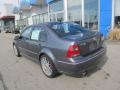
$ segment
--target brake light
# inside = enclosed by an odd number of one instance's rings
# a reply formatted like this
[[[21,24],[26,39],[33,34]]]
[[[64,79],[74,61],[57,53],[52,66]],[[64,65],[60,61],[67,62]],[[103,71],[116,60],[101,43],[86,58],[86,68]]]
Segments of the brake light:
[[[72,45],[68,48],[67,54],[67,57],[70,58],[80,55],[80,47],[76,44]]]

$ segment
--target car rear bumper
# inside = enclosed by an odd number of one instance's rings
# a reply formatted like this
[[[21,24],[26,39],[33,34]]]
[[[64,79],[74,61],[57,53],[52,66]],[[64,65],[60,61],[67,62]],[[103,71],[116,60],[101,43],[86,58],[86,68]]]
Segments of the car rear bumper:
[[[58,70],[63,73],[71,75],[74,75],[81,74],[92,69],[96,69],[100,63],[104,60],[104,58],[106,55],[106,49],[105,48],[101,48],[100,50],[94,53],[93,54],[86,57],[83,57],[79,59],[77,57],[77,60],[73,60],[77,62],[67,63],[69,62],[58,61],[58,65],[56,66],[58,66]]]

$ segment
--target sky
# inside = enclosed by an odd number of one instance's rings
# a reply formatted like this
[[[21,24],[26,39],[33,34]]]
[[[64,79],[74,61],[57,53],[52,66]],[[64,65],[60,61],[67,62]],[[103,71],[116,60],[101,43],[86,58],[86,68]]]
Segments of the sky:
[[[12,4],[13,6],[17,6],[18,4],[18,0],[0,0],[0,17],[6,15],[8,12],[9,14],[9,11],[11,12],[13,11],[10,11],[11,9],[10,10],[6,10],[4,6],[4,4]]]
[[[20,0],[0,0],[0,4],[8,3],[9,4],[14,4],[14,5],[18,4],[18,1]]]

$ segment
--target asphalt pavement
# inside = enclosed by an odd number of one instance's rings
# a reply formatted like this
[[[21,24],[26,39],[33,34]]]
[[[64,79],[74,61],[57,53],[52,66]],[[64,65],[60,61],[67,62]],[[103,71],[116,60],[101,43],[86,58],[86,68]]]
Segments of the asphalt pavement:
[[[44,75],[41,70],[39,64],[31,60],[21,57],[19,58],[14,55],[12,44],[13,39],[15,35],[11,34],[0,33],[0,90],[120,90],[120,43],[118,42],[107,42],[107,61],[105,65],[99,70],[95,72],[88,76],[80,78],[71,77],[66,75],[61,75],[58,77],[51,79],[50,79],[45,76]]]

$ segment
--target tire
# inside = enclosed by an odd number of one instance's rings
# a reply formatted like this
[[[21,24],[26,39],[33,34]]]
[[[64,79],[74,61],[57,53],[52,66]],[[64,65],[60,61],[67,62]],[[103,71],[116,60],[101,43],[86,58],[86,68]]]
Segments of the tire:
[[[16,45],[13,45],[14,53],[17,57],[20,57],[21,56],[19,50]]]
[[[42,55],[40,59],[40,65],[42,70],[46,77],[47,76],[49,78],[53,78],[59,75],[59,74],[52,61],[47,55]]]

